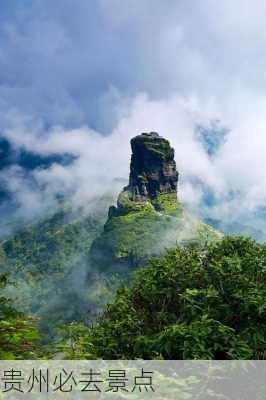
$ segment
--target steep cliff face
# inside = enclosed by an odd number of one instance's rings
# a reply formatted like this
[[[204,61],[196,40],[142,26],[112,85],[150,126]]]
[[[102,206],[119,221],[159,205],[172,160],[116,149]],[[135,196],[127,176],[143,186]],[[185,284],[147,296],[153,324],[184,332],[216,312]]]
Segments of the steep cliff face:
[[[177,196],[178,174],[174,157],[174,151],[167,140],[152,131],[135,137],[131,141],[132,154],[131,159],[129,183],[118,196],[117,206],[110,207],[107,221],[100,236],[93,242],[90,253],[90,262],[103,270],[122,266],[136,267],[142,264],[148,258],[159,255],[165,249],[174,246],[177,242],[186,241],[207,241],[216,239],[221,235],[207,225],[191,217],[184,209]]]
[[[176,193],[177,189],[178,175],[174,158],[174,149],[170,147],[170,145],[168,141],[154,132],[149,133],[144,133],[135,137],[131,140],[132,154],[131,159],[129,185],[125,190],[129,192],[131,200],[136,201],[144,201],[155,198],[159,193]]]

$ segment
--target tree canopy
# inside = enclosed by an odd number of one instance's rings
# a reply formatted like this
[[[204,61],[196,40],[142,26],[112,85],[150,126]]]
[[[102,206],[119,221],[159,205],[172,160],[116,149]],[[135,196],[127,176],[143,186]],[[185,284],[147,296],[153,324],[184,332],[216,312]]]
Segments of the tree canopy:
[[[0,359],[6,360],[9,359],[35,359],[41,356],[40,349],[36,342],[41,338],[39,332],[36,326],[36,321],[33,319],[16,310],[13,305],[11,300],[4,296],[0,296]],[[5,273],[0,276],[0,288],[3,289],[6,285],[8,281],[8,277]]]
[[[108,306],[99,324],[92,330],[90,343],[91,351],[95,356],[107,359],[132,359],[136,358],[155,359],[256,359],[265,358],[266,330],[266,287],[265,283],[266,261],[266,245],[242,237],[226,237],[221,240],[200,248],[195,244],[170,250],[160,258],[151,260],[146,268],[137,271],[131,287],[124,287],[119,290],[113,303]]]

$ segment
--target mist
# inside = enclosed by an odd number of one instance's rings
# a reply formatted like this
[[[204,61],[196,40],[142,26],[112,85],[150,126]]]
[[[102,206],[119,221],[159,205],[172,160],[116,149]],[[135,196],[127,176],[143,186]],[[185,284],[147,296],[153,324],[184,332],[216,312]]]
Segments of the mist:
[[[155,131],[169,140],[175,151],[175,157],[179,173],[178,196],[192,215],[209,223],[224,232],[250,235],[261,241],[266,240],[266,182],[264,177],[266,140],[265,91],[265,78],[266,58],[264,48],[266,33],[264,17],[265,5],[260,1],[240,1],[206,2],[145,0],[141,2],[116,0],[67,1],[23,2],[3,0],[0,19],[0,137],[11,145],[7,163],[5,147],[0,154],[0,195],[1,237],[5,239],[28,223],[37,223],[56,212],[63,203],[79,216],[101,215],[101,224],[106,220],[109,205],[115,204],[117,195],[128,182],[130,158],[130,139],[143,132]],[[70,263],[77,274],[77,282],[82,282],[87,261],[73,259]],[[18,155],[22,152],[40,160],[31,167],[20,162]],[[163,243],[167,245],[172,239],[171,232]]]

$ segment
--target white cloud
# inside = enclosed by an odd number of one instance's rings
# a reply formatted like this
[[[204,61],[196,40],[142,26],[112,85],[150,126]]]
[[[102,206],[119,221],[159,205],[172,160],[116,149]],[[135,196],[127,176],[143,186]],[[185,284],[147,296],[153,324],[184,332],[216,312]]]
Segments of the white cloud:
[[[180,196],[195,210],[201,214],[203,187],[194,184],[190,178],[201,179],[216,196],[216,206],[203,212],[229,220],[235,219],[242,221],[244,216],[250,215],[265,204],[266,198],[265,160],[266,132],[265,102],[266,58],[264,47],[266,36],[264,13],[266,6],[261,0],[249,1],[173,1],[165,2],[149,0],[141,2],[114,0],[85,3],[77,0],[74,7],[67,1],[64,10],[53,2],[40,3],[15,20],[3,25],[2,48],[0,56],[3,77],[0,111],[2,132],[18,147],[23,146],[31,151],[46,154],[70,152],[78,157],[73,164],[65,166],[54,164],[48,169],[34,171],[33,176],[41,186],[46,185],[51,196],[58,188],[74,191],[75,203],[85,203],[113,186],[113,178],[118,177],[127,178],[129,170],[130,138],[144,131],[157,131],[169,139],[175,148],[177,165],[181,175]],[[217,119],[230,130],[225,144],[211,160],[194,135],[195,124],[208,125],[212,119]],[[13,170],[14,180],[19,173]],[[68,125],[79,126],[72,130]],[[250,223],[258,224],[256,218]],[[26,16],[29,22],[24,24]]]

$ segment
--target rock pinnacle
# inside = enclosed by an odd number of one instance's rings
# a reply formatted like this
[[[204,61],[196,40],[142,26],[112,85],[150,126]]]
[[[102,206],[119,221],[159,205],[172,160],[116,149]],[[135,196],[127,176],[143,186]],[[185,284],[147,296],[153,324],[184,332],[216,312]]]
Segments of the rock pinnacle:
[[[129,184],[125,189],[129,192],[132,200],[135,201],[144,201],[155,198],[158,194],[167,193],[173,193],[177,192],[178,173],[176,169],[176,164],[174,158],[174,150],[166,139],[160,136],[155,132],[148,133],[143,133],[131,139],[132,156],[131,157]]]

